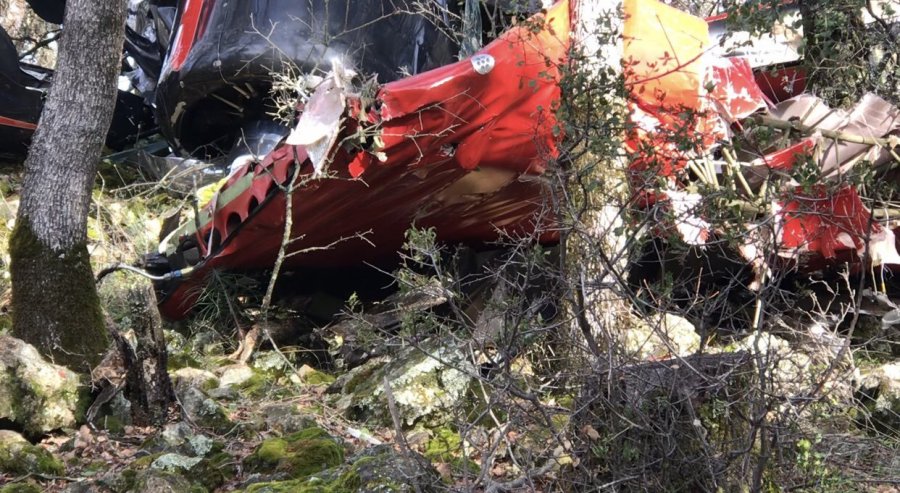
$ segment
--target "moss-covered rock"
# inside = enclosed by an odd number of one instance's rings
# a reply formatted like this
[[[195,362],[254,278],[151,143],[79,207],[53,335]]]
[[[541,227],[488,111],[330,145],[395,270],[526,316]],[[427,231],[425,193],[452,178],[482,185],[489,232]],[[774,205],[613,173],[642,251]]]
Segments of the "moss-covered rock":
[[[175,371],[170,374],[176,392],[180,391],[182,392],[190,388],[198,388],[205,391],[213,389],[220,385],[219,380],[214,373],[209,371],[192,367],[184,367]]]
[[[335,404],[351,418],[364,421],[369,419],[386,424],[392,422],[383,383],[386,379],[390,384],[397,410],[403,420],[409,425],[421,420],[439,423],[446,421],[446,411],[455,406],[464,395],[475,373],[475,368],[460,348],[451,340],[432,339],[416,347],[405,348],[389,359],[385,358],[374,359],[346,374],[333,385],[342,391]]]
[[[888,433],[898,436],[900,428],[900,362],[894,362],[877,367],[864,373],[858,398],[864,407],[870,422],[882,433]]]
[[[329,385],[335,382],[335,377],[316,369],[315,369],[308,365],[303,365],[298,370],[296,376],[292,377],[292,381],[296,378],[296,383],[299,383],[309,385]]]
[[[13,337],[0,336],[0,419],[7,419],[19,425],[28,433],[41,434],[63,427],[74,427],[79,412],[80,378],[75,373],[64,367],[50,363],[43,359],[33,346]]]
[[[236,386],[241,394],[250,397],[261,397],[267,394],[272,382],[264,373],[256,372],[250,377]]]
[[[254,370],[248,365],[239,363],[225,366],[218,369],[216,372],[219,376],[219,386],[224,388],[225,387],[238,386],[242,384],[253,377],[255,374]]]
[[[225,409],[214,400],[209,397],[205,392],[198,388],[190,387],[180,392],[176,389],[182,408],[190,417],[193,422],[201,427],[213,430],[219,433],[227,433],[234,427],[234,423],[230,420]]]
[[[155,458],[150,465],[150,469],[154,469],[174,473],[187,478],[192,485],[199,486],[209,490],[217,488],[236,475],[236,462],[228,453],[218,452],[207,458],[199,457],[190,457],[174,453],[165,453]]]
[[[384,444],[368,448],[351,458],[352,462],[349,471],[359,477],[359,491],[371,492],[373,491],[403,493],[445,491],[447,487],[441,483],[439,474],[428,460],[419,454],[413,453],[409,457],[400,455],[389,445]]]
[[[311,427],[283,437],[264,440],[249,457],[245,460],[245,464],[250,471],[265,473],[281,472],[294,479],[307,477],[313,474],[342,464],[344,459],[343,448],[337,441],[320,428]]]
[[[215,490],[237,475],[237,461],[228,453],[221,451],[221,446],[214,446],[205,457],[183,455],[172,452],[158,452],[144,456],[132,462],[120,473],[101,479],[104,487],[117,491],[138,491],[141,481],[166,484],[176,475],[185,481],[178,480],[175,486],[187,484],[188,490],[194,492]]]
[[[410,493],[416,492],[427,493],[446,490],[433,466],[423,456],[416,454],[409,458],[398,455],[389,445],[381,445],[367,449],[353,457],[350,464],[337,467],[299,479],[258,483],[248,486],[244,491],[248,493],[354,493],[365,492]]]
[[[194,485],[187,479],[181,475],[176,473],[157,469],[148,469],[138,473],[134,481],[133,486],[128,491],[132,493],[199,493],[207,491],[204,488]]]
[[[185,336],[173,330],[166,330],[165,333],[166,344],[168,353],[167,368],[171,373],[183,368],[196,368],[201,366],[201,362],[198,358],[196,353],[190,346]]]
[[[659,316],[632,327],[622,333],[625,350],[638,359],[642,360],[653,359],[662,359],[677,356],[686,356],[695,352],[699,349],[701,341],[693,325],[684,318],[668,313]]]
[[[225,446],[222,442],[214,440],[183,422],[166,425],[161,432],[146,441],[140,448],[148,454],[132,462],[123,474],[123,481],[126,485],[133,485],[139,473],[147,469],[156,469],[182,475],[195,485],[210,490],[214,490],[236,475],[238,461],[224,451]]]
[[[202,461],[202,457],[190,457],[174,453],[164,453],[155,459],[152,463],[150,467],[161,470],[180,473],[184,474],[189,471]]]
[[[197,430],[195,430],[185,422],[178,422],[167,425],[156,435],[145,442],[141,447],[145,451],[152,453],[171,452],[189,456],[204,456],[210,453],[221,451],[224,447],[223,443],[215,441]]]
[[[283,404],[279,403],[266,406],[259,411],[265,424],[266,429],[285,435],[293,433],[315,426],[315,422],[313,418],[301,412],[295,404]]]
[[[201,461],[189,472],[194,481],[202,485],[211,491],[218,488],[228,481],[232,479],[237,475],[239,462],[233,457],[227,453],[223,452],[218,452],[212,454]]]
[[[5,486],[0,487],[0,493],[42,493],[42,489],[36,485],[31,483],[13,483]]]
[[[330,471],[312,478],[258,483],[251,485],[244,491],[248,493],[356,493],[362,491],[372,491],[360,489],[359,477],[350,471],[336,476],[334,471]]]
[[[38,446],[33,445],[18,433],[7,430],[0,430],[0,472],[15,475],[39,474],[52,475],[63,475],[65,471],[65,465],[50,452]]]

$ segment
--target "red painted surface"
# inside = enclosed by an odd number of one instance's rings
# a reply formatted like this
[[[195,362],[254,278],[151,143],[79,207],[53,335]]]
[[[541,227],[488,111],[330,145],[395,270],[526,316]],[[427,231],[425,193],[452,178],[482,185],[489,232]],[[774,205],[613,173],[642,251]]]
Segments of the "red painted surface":
[[[181,68],[188,56],[193,45],[199,34],[201,17],[204,5],[207,0],[185,0],[185,5],[182,11],[182,15],[173,45],[172,51],[170,56],[171,70],[176,72]]]
[[[557,153],[553,110],[559,99],[559,67],[565,60],[568,44],[569,20],[568,3],[564,1],[547,11],[544,29],[534,33],[526,28],[513,28],[478,52],[494,56],[495,67],[485,75],[478,74],[468,59],[383,86],[376,99],[381,105],[368,111],[366,122],[349,121],[343,134],[350,134],[359,125],[379,130],[387,159],[383,163],[370,153],[338,151],[329,167],[337,177],[312,181],[293,193],[293,251],[322,247],[369,230],[366,241],[354,238],[336,243],[331,249],[309,251],[288,257],[285,266],[338,266],[394,258],[409,227],[434,228],[440,240],[475,243],[494,241],[503,233],[518,235],[533,234],[546,196],[543,183],[531,177],[540,174]],[[202,282],[205,273],[214,268],[255,269],[271,267],[278,252],[284,227],[285,195],[277,192],[266,202],[267,191],[276,183],[284,183],[294,162],[302,163],[301,173],[312,172],[303,147],[283,145],[268,155],[255,169],[252,187],[219,208],[211,224],[199,232],[205,246],[212,227],[221,241],[187,280],[159,306],[167,318],[182,318],[194,303],[195,286]],[[350,101],[349,108],[359,107],[358,102]],[[541,239],[553,240],[552,232]]]
[[[35,130],[38,126],[35,124],[6,117],[0,116],[0,125],[2,125],[29,130]]]
[[[760,70],[755,75],[755,79],[756,83],[769,99],[774,104],[784,101],[801,94],[805,92],[806,88],[806,71],[799,64],[798,66],[786,67],[768,70]]]
[[[797,160],[798,156],[803,156],[808,155],[814,149],[814,142],[812,138],[806,138],[789,147],[766,155],[762,158],[767,167],[775,170],[788,171],[792,169]]]
[[[749,116],[766,107],[765,95],[754,79],[753,71],[748,61],[743,58],[729,58],[715,61],[711,68],[710,77],[712,90],[705,97],[711,106],[726,124],[733,124]]]
[[[816,253],[827,259],[834,259],[841,253],[854,253],[865,246],[863,239],[870,233],[881,233],[882,227],[876,222],[870,223],[870,212],[862,203],[855,188],[848,186],[835,190],[828,190],[824,186],[811,190],[796,190],[794,196],[785,203],[781,212],[783,220],[782,231],[782,248],[788,250],[807,251]]]
[[[567,0],[547,11],[544,29],[513,28],[479,52],[493,56],[496,65],[488,74],[477,74],[469,59],[382,86],[374,106],[362,112],[360,101],[350,99],[342,137],[363,128],[382,139],[383,162],[367,151],[337,150],[330,163],[336,176],[312,181],[292,193],[293,231],[286,267],[323,267],[353,265],[395,257],[408,227],[435,228],[439,240],[472,243],[495,241],[502,233],[524,235],[549,230],[535,226],[552,224],[552,219],[540,215],[548,193],[537,177],[557,155],[558,134],[554,112],[559,96],[559,67],[565,62],[570,26]],[[760,80],[742,60],[720,60],[710,68],[702,62],[707,49],[706,23],[653,0],[627,0],[623,66],[633,125],[626,139],[633,156],[634,194],[646,206],[669,199],[658,178],[664,176],[669,191],[686,185],[683,171],[688,157],[707,154],[732,127],[780,95],[758,84]],[[198,231],[203,259],[192,274],[159,306],[167,318],[181,318],[190,310],[205,273],[213,269],[263,269],[272,267],[283,235],[286,196],[276,188],[287,181],[293,165],[300,165],[303,177],[313,172],[304,147],[281,145],[251,170],[245,168],[224,186],[232,186],[243,172],[255,174],[251,187],[227,204],[219,204],[212,223]],[[810,190],[792,189],[774,202],[780,207],[782,253],[809,252],[824,260],[855,254],[868,231],[881,233],[853,187],[829,189],[823,185]],[[790,171],[798,157],[814,148],[813,140],[806,139],[764,157],[765,164],[772,169]],[[688,150],[671,136],[690,136],[697,144]],[[688,216],[686,224],[706,225],[702,218]],[[216,240],[210,252],[204,250],[211,235]],[[552,232],[538,239],[552,241]],[[708,232],[698,232],[701,242]],[[355,236],[365,232],[366,241]]]

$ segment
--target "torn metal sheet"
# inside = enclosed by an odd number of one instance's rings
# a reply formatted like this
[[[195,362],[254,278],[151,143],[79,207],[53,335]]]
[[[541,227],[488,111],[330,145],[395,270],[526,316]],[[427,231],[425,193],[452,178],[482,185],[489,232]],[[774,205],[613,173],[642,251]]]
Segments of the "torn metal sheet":
[[[780,64],[789,64],[800,60],[803,38],[799,9],[793,5],[781,5],[779,9],[780,17],[767,32],[755,36],[748,31],[730,30],[727,24],[727,15],[723,14],[709,18],[709,34],[715,57],[740,57],[746,59],[752,67],[769,67]]]
[[[885,230],[876,222],[871,219],[871,213],[864,205],[853,187],[847,186],[833,192],[823,186],[812,190],[797,189],[778,210],[781,223],[779,227],[782,250],[779,255],[791,257],[809,252],[815,253],[825,259],[835,259],[849,253],[857,255],[856,259],[862,258],[865,248],[864,238],[871,234],[885,236]],[[894,247],[892,252],[879,248],[882,253],[879,260],[895,262],[900,258]]]
[[[345,68],[340,60],[333,58],[331,71],[318,86],[306,104],[296,126],[287,138],[286,143],[290,145],[301,145],[305,147],[314,170],[313,177],[322,176],[328,158],[337,140],[346,106],[347,92],[350,88],[351,80],[355,74],[352,70]]]
[[[710,65],[710,72],[707,79],[710,83],[711,89],[705,97],[715,109],[718,114],[726,124],[732,125],[767,107],[765,97],[756,80],[750,64],[746,59],[733,57],[731,58],[712,58]]]
[[[900,129],[900,110],[878,97],[869,93],[850,111],[832,110],[812,95],[799,95],[770,106],[767,101],[800,87],[794,81],[776,91],[760,87],[760,73],[754,73],[751,67],[796,61],[800,33],[788,29],[798,20],[789,16],[768,35],[769,43],[758,43],[756,52],[747,58],[735,58],[736,50],[711,50],[702,40],[706,30],[698,19],[651,0],[625,1],[625,68],[633,128],[628,144],[635,156],[630,167],[636,178],[632,181],[652,216],[665,209],[671,222],[657,223],[653,234],[664,236],[678,235],[688,245],[702,245],[713,232],[701,213],[703,197],[684,189],[696,178],[715,189],[726,162],[711,160],[717,141],[732,138],[732,131],[743,131],[743,120],[762,114],[791,132],[775,148],[757,150],[761,155],[750,154],[753,147],[744,145],[734,164],[742,175],[743,192],[754,196],[773,173],[788,177],[798,163],[815,162],[822,170],[823,185],[806,189],[788,179],[783,189],[772,191],[770,208],[776,212],[779,255],[786,258],[804,257],[805,270],[834,260],[860,261],[866,247],[864,238],[870,238],[871,264],[900,262],[892,232],[874,220],[853,186],[829,187],[862,161],[878,167],[892,158],[888,151],[900,141],[890,135]],[[758,275],[767,268],[757,258],[746,257]],[[742,254],[753,256],[755,249],[747,243],[741,247]],[[711,24],[710,31],[715,32],[718,19]],[[786,49],[784,56],[774,56]]]
[[[779,104],[772,109],[771,113],[774,117],[787,121],[796,121],[805,126],[823,130],[839,131],[853,136],[881,138],[900,128],[900,110],[876,95],[868,93],[849,111],[831,109],[819,98],[807,94],[801,95]],[[863,160],[878,166],[892,159],[887,150],[875,145],[851,142],[844,140],[838,141],[816,135],[822,155],[819,162],[825,179],[835,179]]]

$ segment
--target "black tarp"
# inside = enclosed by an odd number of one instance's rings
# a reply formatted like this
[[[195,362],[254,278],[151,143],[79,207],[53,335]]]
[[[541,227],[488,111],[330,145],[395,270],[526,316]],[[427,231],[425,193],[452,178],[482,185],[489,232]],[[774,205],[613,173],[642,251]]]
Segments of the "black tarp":
[[[27,0],[32,9],[39,16],[46,21],[55,24],[62,24],[64,15],[66,0]]]
[[[43,107],[43,100],[45,92],[49,87],[52,71],[45,68],[19,63],[17,50],[6,32],[0,27],[0,154],[7,158],[17,159],[25,156],[33,131],[27,128],[21,128],[21,124],[37,124]],[[155,125],[151,111],[144,103],[142,97],[119,90],[115,110],[106,143],[110,147],[118,150],[135,141],[141,135],[155,131]]]
[[[6,31],[0,28],[0,117],[27,124],[36,124],[38,120],[42,106],[42,93],[37,90],[32,90],[28,86],[42,85],[40,81],[21,70],[16,49]],[[0,154],[11,156],[22,156],[27,150],[27,143],[32,133],[31,130],[20,128],[7,121],[5,125],[0,120]]]
[[[248,121],[265,119],[272,110],[265,102],[273,71],[284,71],[290,66],[302,74],[318,69],[328,71],[332,58],[339,58],[365,76],[377,74],[379,81],[384,82],[452,62],[456,52],[452,40],[441,35],[432,20],[414,13],[413,0],[265,0],[249,2],[205,0],[199,13],[200,24],[195,39],[185,41],[192,46],[181,67],[174,67],[173,61],[180,29],[182,38],[188,34],[185,10],[188,2],[182,2],[168,55],[156,93],[156,114],[164,135],[182,149],[200,156],[228,153],[240,128]]]

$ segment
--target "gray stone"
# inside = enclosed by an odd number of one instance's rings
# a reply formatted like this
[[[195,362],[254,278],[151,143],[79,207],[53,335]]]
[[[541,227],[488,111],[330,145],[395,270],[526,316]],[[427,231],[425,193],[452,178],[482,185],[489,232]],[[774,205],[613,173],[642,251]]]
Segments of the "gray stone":
[[[214,446],[215,442],[207,436],[199,432],[194,430],[186,422],[178,422],[165,426],[159,436],[148,449],[153,452],[167,451],[192,456],[203,456],[209,453]]]
[[[192,489],[191,483],[183,477],[177,474],[166,471],[151,468],[146,470],[139,472],[136,478],[134,488],[130,491],[134,493],[190,493]]]
[[[188,387],[180,392],[176,389],[181,406],[184,411],[196,425],[223,433],[230,431],[233,425],[224,409],[214,400],[209,397],[200,388]]]
[[[235,364],[223,367],[218,370],[219,375],[219,387],[222,388],[237,386],[245,382],[254,376],[254,370],[245,364]]]
[[[189,471],[204,459],[201,457],[190,457],[175,453],[167,453],[160,456],[151,464],[151,468],[167,471],[183,473]]]
[[[315,420],[299,411],[296,405],[292,404],[273,404],[265,407],[260,411],[264,418],[267,429],[278,432],[283,435],[287,435],[316,425]]]
[[[352,464],[349,468],[356,473],[360,479],[360,486],[359,491],[390,491],[401,493],[444,491],[446,487],[442,484],[440,476],[429,460],[413,451],[409,456],[400,455],[388,444],[368,448],[351,458]]]
[[[900,425],[900,362],[892,362],[878,367],[863,373],[860,391],[861,396],[860,400],[869,414],[874,425],[882,431],[892,433],[897,436]]]
[[[342,376],[332,387],[340,389],[342,395],[337,399],[336,406],[353,418],[361,420],[374,419],[386,424],[392,422],[383,381],[388,381],[400,419],[410,426],[420,419],[436,422],[446,421],[444,414],[462,399],[475,373],[475,367],[463,351],[452,339],[432,339],[414,347],[405,348],[389,359],[385,357],[372,360]]]
[[[183,391],[189,387],[199,388],[205,390],[211,389],[219,386],[219,380],[212,372],[205,370],[190,367],[186,367],[177,370],[171,374],[172,381],[175,388],[176,392]]]
[[[50,363],[43,359],[34,347],[18,339],[7,336],[0,336],[0,418],[9,420],[19,425],[29,433],[40,434],[64,427],[74,427],[76,423],[76,410],[78,406],[80,380],[79,376],[67,368]]]

